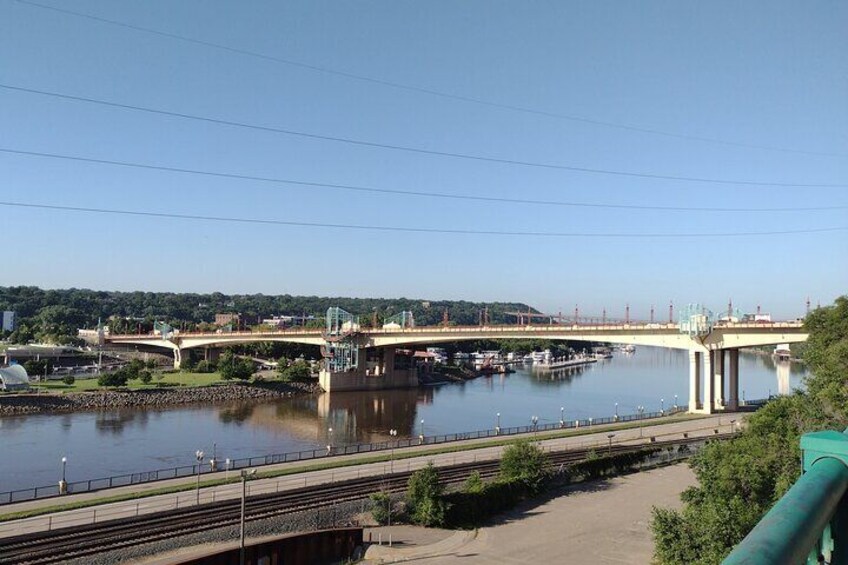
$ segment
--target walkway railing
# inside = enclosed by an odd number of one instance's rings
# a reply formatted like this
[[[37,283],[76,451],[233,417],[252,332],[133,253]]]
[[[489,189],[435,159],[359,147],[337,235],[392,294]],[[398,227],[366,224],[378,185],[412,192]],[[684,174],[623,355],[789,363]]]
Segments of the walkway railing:
[[[848,471],[848,429],[843,433],[828,431],[805,434],[801,439],[804,474],[762,519],[724,561],[724,565],[763,565],[777,563],[814,565],[819,563],[836,564],[848,564]]]
[[[228,469],[219,460],[214,470],[209,462],[67,483],[66,494],[76,494],[132,485],[192,476],[299,461],[324,459],[337,456],[377,452],[423,445],[434,445],[468,440],[506,436],[564,429],[589,428],[608,424],[649,420],[685,411],[684,407],[673,407],[663,412],[649,412],[601,418],[590,418],[527,426],[508,427],[442,435],[410,437],[381,442],[333,446],[328,449],[316,449],[236,459],[231,460]],[[63,496],[57,484],[10,491],[0,492],[0,506],[32,500]]]

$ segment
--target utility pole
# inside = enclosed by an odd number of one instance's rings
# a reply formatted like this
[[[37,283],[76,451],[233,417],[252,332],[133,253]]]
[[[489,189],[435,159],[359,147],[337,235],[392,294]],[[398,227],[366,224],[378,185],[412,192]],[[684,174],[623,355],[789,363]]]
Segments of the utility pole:
[[[626,304],[626,310],[625,323],[629,325],[630,321],[630,311],[629,304],[630,303]]]
[[[650,313],[650,323],[653,324],[654,322],[654,306],[652,303]]]
[[[671,324],[673,323],[673,301],[670,301],[669,306],[669,318],[668,323]]]

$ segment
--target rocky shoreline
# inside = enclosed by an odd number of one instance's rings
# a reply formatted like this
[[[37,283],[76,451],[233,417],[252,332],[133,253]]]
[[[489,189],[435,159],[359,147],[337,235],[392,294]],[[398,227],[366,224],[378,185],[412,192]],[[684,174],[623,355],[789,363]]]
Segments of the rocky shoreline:
[[[195,387],[167,387],[138,390],[112,390],[66,393],[12,394],[0,395],[0,416],[27,414],[118,409],[123,408],[154,408],[231,402],[236,401],[257,401],[287,398],[297,395],[318,393],[322,390],[317,383],[229,383],[222,385]]]

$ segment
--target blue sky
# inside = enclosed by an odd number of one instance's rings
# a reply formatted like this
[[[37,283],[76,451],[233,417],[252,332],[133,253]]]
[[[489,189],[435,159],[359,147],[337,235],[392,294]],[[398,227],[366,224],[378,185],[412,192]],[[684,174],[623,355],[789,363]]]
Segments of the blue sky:
[[[38,0],[48,5],[348,73],[534,110],[738,143],[742,146],[683,139],[470,103],[321,72],[93,21],[9,0],[0,0],[0,84],[339,137],[506,159],[677,176],[803,184],[848,184],[848,5],[842,3],[736,2],[270,2],[126,2]],[[525,301],[541,309],[621,314],[628,302],[634,317],[646,317],[652,303],[664,312],[670,299],[724,308],[729,299],[748,312],[758,305],[780,317],[802,315],[805,297],[824,303],[845,292],[848,279],[848,231],[744,237],[662,238],[531,237],[355,231],[330,228],[234,224],[3,207],[5,262],[0,284],[130,290],[213,291]],[[722,233],[848,227],[848,188],[810,188],[697,183],[582,173],[367,148],[98,106],[0,88],[0,147],[219,172],[427,192],[610,204],[735,208],[842,206],[832,210],[755,213],[622,210],[463,201],[355,192],[154,171],[0,153],[0,201],[325,223],[523,232],[616,233]]]

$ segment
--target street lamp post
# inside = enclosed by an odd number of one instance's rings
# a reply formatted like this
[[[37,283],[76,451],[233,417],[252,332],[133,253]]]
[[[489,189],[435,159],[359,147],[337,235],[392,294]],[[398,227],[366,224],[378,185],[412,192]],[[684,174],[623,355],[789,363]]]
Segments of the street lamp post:
[[[618,409],[618,402],[616,402],[615,405],[614,421],[616,421],[617,422],[619,418]]]
[[[564,413],[564,406],[561,406],[560,411],[561,412],[560,417],[560,428],[564,428],[565,426]]]
[[[333,428],[329,426],[328,431],[328,445],[326,446],[327,450],[327,454],[328,456],[332,454],[332,446],[333,442],[332,440]]]
[[[420,432],[419,439],[421,444],[423,444],[425,440],[424,429],[424,421],[422,418],[420,421]]]
[[[62,469],[61,479],[59,485],[59,494],[67,494],[66,469],[67,458],[64,455],[61,459]]]
[[[497,420],[496,421],[496,427],[495,429],[496,435],[500,435],[501,426],[500,425],[500,421],[501,415],[499,411],[496,415]]]
[[[395,429],[389,429],[389,435],[393,438],[390,442],[390,473],[394,474],[393,473],[393,456],[394,450],[396,443],[396,438],[399,432]]]
[[[611,455],[611,450],[612,440],[615,436],[615,434],[611,434],[613,433],[607,435],[608,441],[609,439],[608,455]]]
[[[676,393],[674,396],[674,406],[675,412],[678,408],[678,396]]]
[[[534,432],[534,442],[537,434],[537,430],[538,416],[534,415],[532,416],[531,417],[531,422]]]
[[[240,514],[240,559],[239,561],[240,565],[244,565],[245,561],[245,518],[246,496],[246,482],[248,478],[256,473],[256,469],[245,470],[247,469],[241,469],[240,474],[242,485],[241,507]]]
[[[201,466],[204,454],[204,452],[198,449],[195,454],[197,462],[197,467],[196,490],[196,504],[200,505],[199,504],[200,496],[199,492],[200,486],[200,478]]]
[[[664,415],[664,398],[661,398],[661,414]]]
[[[213,442],[213,453],[212,457],[210,461],[210,471],[214,472],[217,471],[217,444]]]
[[[228,457],[225,461],[225,482],[228,481],[228,476],[231,465],[231,461]]]
[[[640,438],[644,437],[643,436],[643,419],[644,407],[640,405],[640,406],[637,407],[637,411],[639,415],[640,434]]]

